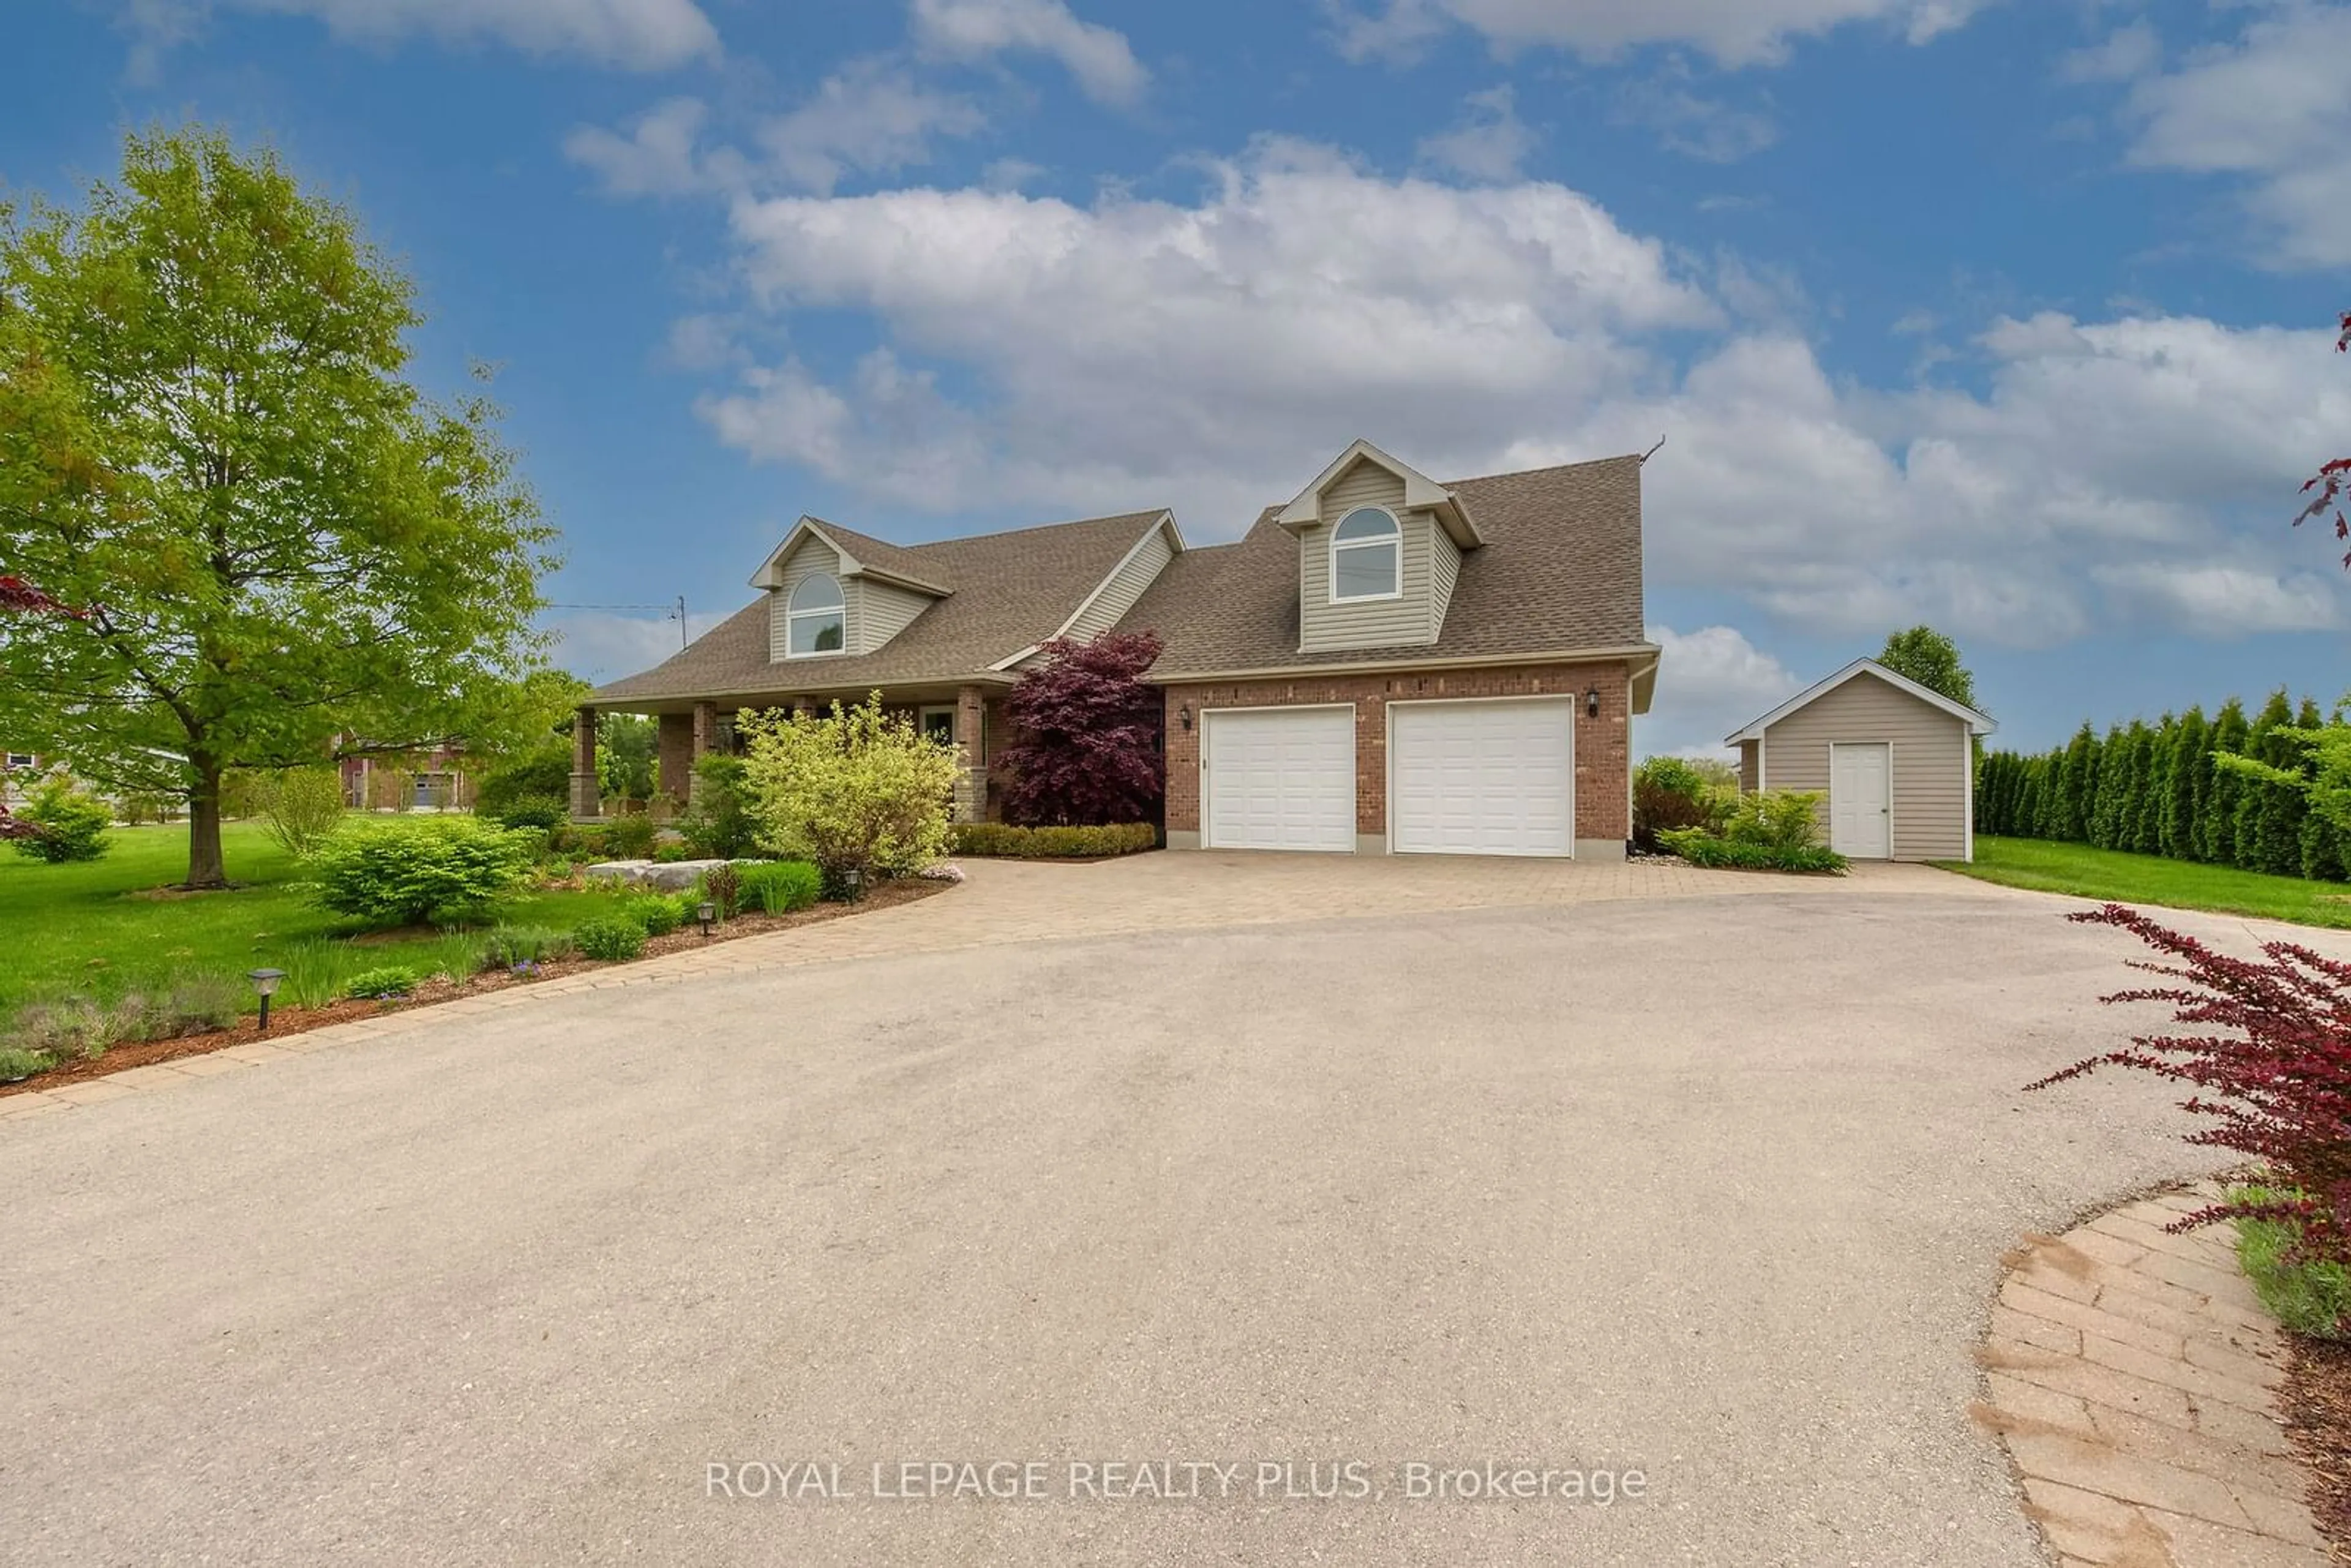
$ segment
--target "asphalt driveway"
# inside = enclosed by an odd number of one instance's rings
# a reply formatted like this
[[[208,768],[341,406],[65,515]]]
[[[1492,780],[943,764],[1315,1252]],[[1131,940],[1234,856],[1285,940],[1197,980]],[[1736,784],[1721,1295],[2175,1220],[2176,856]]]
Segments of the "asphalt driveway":
[[[2033,1563],[1999,1447],[1968,1422],[1976,1343],[2004,1248],[2143,1183],[2204,1171],[2157,1089],[2118,1080],[2028,1097],[2018,1085],[2125,1032],[2094,998],[2120,978],[2126,938],[2060,922],[2063,903],[1952,884],[1692,896],[1150,931],[867,957],[538,999],[486,1018],[412,1014],[394,1033],[246,1072],[0,1126],[0,1189],[10,1194],[0,1300],[0,1542],[21,1563]],[[1487,1469],[1552,1471],[1552,1497],[1412,1499],[1411,1478]],[[1560,1497],[1567,1473],[1620,1491],[1607,1506]],[[914,1492],[965,1484],[1034,1496],[905,1498]],[[2242,946],[2243,922],[2195,922]]]

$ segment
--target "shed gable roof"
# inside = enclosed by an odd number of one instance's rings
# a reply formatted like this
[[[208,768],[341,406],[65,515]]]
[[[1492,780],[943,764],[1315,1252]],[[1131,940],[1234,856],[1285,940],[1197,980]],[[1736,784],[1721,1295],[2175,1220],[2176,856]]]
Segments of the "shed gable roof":
[[[1980,711],[1949,698],[1870,658],[1857,659],[1834,674],[1792,697],[1726,738],[1725,745],[1735,747],[1745,741],[1761,738],[1765,730],[1861,675],[1874,676],[1899,691],[1967,722],[1972,735],[1990,735],[1997,730],[1997,722]]]

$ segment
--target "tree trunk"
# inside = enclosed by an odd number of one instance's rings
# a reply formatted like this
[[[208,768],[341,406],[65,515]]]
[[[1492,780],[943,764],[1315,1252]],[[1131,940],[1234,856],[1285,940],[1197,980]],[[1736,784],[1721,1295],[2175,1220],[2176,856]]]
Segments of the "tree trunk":
[[[186,885],[193,889],[219,888],[227,886],[221,839],[221,768],[208,762],[196,762],[196,781],[190,796],[190,862]]]

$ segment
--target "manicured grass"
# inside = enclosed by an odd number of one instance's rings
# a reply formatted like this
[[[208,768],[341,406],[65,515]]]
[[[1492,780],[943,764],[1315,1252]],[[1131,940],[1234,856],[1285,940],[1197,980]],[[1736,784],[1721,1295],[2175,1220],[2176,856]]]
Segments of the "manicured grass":
[[[1975,863],[1940,862],[1944,869],[2010,886],[2073,895],[2093,901],[2156,905],[2265,917],[2314,926],[2351,927],[2351,884],[2314,882],[2048,841],[1980,836]]]
[[[292,957],[316,967],[322,946],[352,969],[426,960],[439,937],[430,935],[349,945],[334,940],[360,934],[354,924],[309,904],[294,881],[296,866],[256,823],[228,823],[224,830],[225,856],[235,890],[202,894],[147,896],[186,875],[188,829],[183,824],[111,830],[109,854],[95,862],[51,866],[6,850],[0,854],[0,1016],[34,996],[68,989],[107,997],[166,976],[221,974],[241,977],[255,967],[294,967]],[[611,908],[616,901],[608,894],[557,891],[520,897],[501,910],[501,919],[514,924],[567,929]]]

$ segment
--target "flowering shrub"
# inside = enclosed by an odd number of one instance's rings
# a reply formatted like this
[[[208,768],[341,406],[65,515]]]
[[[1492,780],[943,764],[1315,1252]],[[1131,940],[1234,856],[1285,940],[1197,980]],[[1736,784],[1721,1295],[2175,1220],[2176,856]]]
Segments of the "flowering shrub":
[[[948,837],[949,800],[960,767],[956,748],[926,737],[906,720],[883,714],[878,693],[864,705],[849,710],[835,703],[829,714],[795,716],[778,712],[746,716],[737,728],[749,738],[744,783],[763,847],[783,857],[812,862],[831,888],[854,870],[867,878],[914,873],[946,852]]]
[[[2221,955],[2120,904],[2067,916],[2069,920],[2116,926],[2137,936],[2168,962],[2134,960],[2130,966],[2171,983],[2117,991],[2103,1001],[2167,1003],[2183,1031],[2135,1036],[2127,1048],[2088,1058],[2027,1087],[2041,1090],[2110,1065],[2148,1072],[2190,1087],[2181,1107],[2204,1124],[2186,1139],[2197,1145],[2237,1150],[2262,1162],[2270,1191],[2246,1190],[2172,1223],[2179,1231],[2228,1218],[2282,1224],[2294,1231],[2301,1261],[2351,1265],[2351,966],[2288,942],[2264,943],[2261,962]]]

